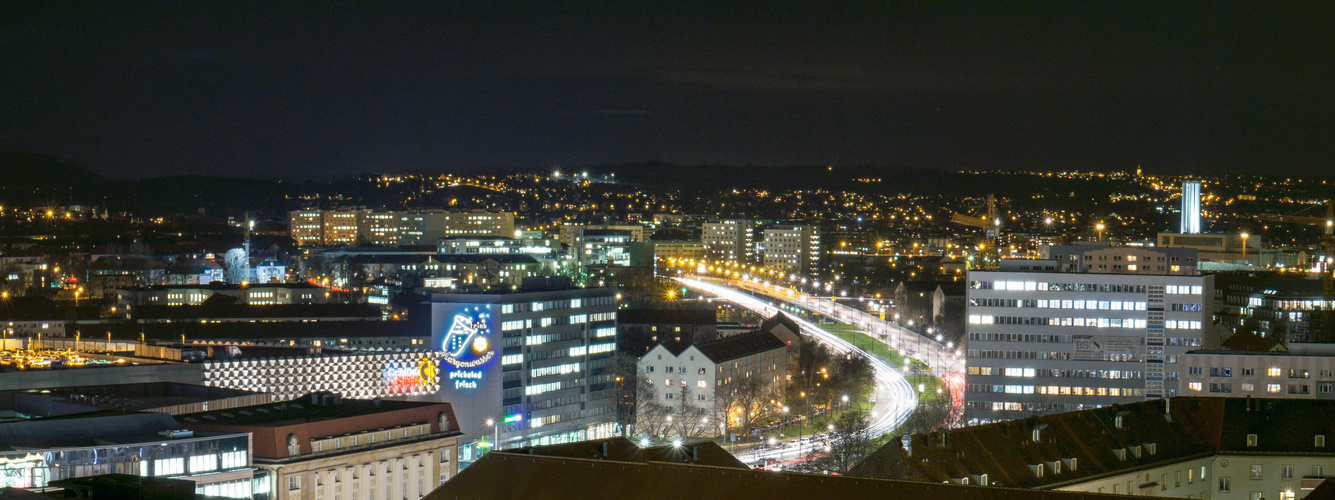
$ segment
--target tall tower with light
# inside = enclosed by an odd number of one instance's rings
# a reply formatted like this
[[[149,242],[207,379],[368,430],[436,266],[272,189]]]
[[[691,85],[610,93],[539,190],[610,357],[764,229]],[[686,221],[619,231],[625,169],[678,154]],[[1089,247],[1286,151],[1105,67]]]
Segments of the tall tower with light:
[[[1200,202],[1201,198],[1201,185],[1200,181],[1188,180],[1183,182],[1182,189],[1181,204],[1181,222],[1180,233],[1185,234],[1201,234]]]

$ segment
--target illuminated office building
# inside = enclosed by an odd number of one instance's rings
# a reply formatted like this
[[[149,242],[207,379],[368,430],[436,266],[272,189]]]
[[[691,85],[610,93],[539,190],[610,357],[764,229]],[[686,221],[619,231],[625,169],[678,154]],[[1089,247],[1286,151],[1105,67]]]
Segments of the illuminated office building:
[[[461,444],[461,462],[469,463],[483,450],[492,446],[498,438],[502,447],[541,445],[615,436],[615,382],[611,364],[616,344],[616,293],[610,288],[572,288],[567,278],[530,278],[516,290],[475,293],[439,293],[430,295],[432,344],[444,352],[440,367],[441,386],[437,399],[452,402],[468,442]]]
[[[1211,303],[1214,293],[1213,276],[1198,276],[1194,271],[1195,259],[1190,250],[1084,245],[1046,248],[1047,259],[1003,260],[999,271],[970,271],[967,294],[967,356],[966,419],[976,423],[1027,417],[1034,414],[1058,413],[1178,395],[1179,357],[1187,350],[1216,347],[1218,341],[1211,336]]]

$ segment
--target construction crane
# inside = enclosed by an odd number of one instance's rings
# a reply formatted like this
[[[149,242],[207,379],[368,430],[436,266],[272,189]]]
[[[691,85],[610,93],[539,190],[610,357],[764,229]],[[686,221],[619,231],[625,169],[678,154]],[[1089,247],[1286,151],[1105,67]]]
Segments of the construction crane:
[[[1314,225],[1324,227],[1325,231],[1322,241],[1322,247],[1327,259],[1335,256],[1335,200],[1327,200],[1327,217],[1321,218],[1304,216],[1269,214],[1258,215],[1259,220],[1271,222],[1303,224]]]
[[[988,267],[986,261],[990,258],[994,263],[999,263],[1000,251],[1000,234],[1001,220],[998,216],[994,196],[988,195],[986,210],[984,217],[976,217],[960,213],[953,213],[951,218],[952,222],[968,226],[981,228],[985,230],[986,237],[989,241],[980,245],[979,261],[976,265],[983,267]]]
[[[1335,199],[1327,200],[1327,214],[1325,219],[1315,217],[1271,214],[1264,214],[1257,216],[1260,220],[1272,222],[1305,224],[1325,227],[1322,243],[1324,261],[1319,268],[1321,275],[1325,305],[1322,317],[1324,326],[1329,329],[1335,326],[1335,277],[1332,273],[1332,264],[1335,260]]]
[[[997,215],[996,204],[993,196],[989,195],[987,199],[987,210],[983,217],[976,217],[960,213],[953,213],[951,220],[956,223],[968,226],[981,228],[987,231],[988,238],[994,239],[999,237],[1000,219]]]

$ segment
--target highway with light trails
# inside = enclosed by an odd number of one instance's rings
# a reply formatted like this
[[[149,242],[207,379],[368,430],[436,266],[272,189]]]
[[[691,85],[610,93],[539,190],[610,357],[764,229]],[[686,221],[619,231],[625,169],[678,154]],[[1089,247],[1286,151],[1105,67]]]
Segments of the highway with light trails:
[[[869,431],[873,437],[889,433],[900,426],[916,409],[918,401],[917,393],[905,377],[900,367],[892,366],[888,361],[857,348],[850,343],[799,317],[792,317],[805,334],[827,345],[835,353],[861,356],[868,360],[874,373],[877,400],[871,409]],[[676,281],[689,288],[727,300],[764,317],[770,317],[781,311],[778,307],[731,287],[719,285],[693,278],[675,277]],[[795,459],[809,455],[812,447],[818,444],[813,443],[787,443],[766,449],[740,454],[739,458],[749,461],[768,459],[783,461]]]

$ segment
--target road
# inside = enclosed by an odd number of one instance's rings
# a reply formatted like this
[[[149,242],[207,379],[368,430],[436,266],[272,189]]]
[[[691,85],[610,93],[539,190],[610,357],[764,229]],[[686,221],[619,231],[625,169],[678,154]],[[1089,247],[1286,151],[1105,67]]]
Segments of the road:
[[[866,358],[873,368],[877,400],[872,409],[869,430],[872,436],[879,436],[891,432],[904,422],[916,408],[918,400],[916,391],[904,376],[901,367],[892,366],[885,360],[857,348],[851,344],[803,319],[794,317],[803,333],[829,346],[832,352],[841,354],[848,353]],[[677,281],[689,288],[725,299],[764,317],[769,317],[780,311],[778,307],[733,288],[686,277],[675,277]],[[792,460],[807,455],[817,443],[813,440],[807,443],[790,443],[770,449],[741,454],[739,458],[746,460],[774,459],[780,461]]]
[[[791,288],[747,280],[726,280],[728,284],[825,315],[839,322],[852,325],[884,343],[891,349],[899,351],[926,364],[930,369],[931,376],[941,378],[951,393],[952,409],[949,421],[952,425],[960,422],[963,416],[964,374],[965,362],[961,346],[943,343],[938,338],[917,333],[858,309],[835,301],[828,297],[812,296]]]

